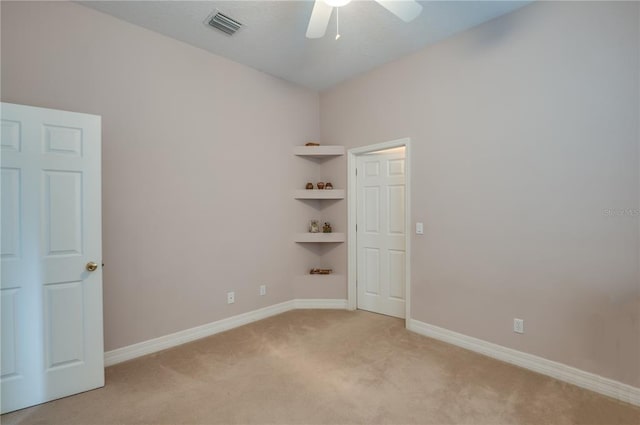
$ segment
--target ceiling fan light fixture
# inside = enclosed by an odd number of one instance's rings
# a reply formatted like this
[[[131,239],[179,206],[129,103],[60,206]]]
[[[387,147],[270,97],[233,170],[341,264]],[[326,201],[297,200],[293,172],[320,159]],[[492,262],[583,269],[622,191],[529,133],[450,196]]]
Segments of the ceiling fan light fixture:
[[[346,5],[352,1],[350,0],[323,0],[324,2],[330,6],[335,7],[341,7]]]
[[[336,39],[339,38],[338,18],[337,17],[340,7],[347,5],[352,0],[315,0],[307,28],[306,37],[312,39],[321,38],[325,35],[334,7],[336,10],[336,29],[337,34]],[[390,12],[405,22],[409,22],[418,17],[422,11],[423,7],[415,0],[375,0],[375,2],[382,6]]]

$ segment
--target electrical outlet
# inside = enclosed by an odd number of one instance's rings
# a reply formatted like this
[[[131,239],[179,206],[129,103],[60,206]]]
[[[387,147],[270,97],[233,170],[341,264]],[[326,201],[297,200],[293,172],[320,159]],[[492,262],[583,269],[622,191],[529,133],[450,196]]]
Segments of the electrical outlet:
[[[513,327],[513,331],[517,333],[523,334],[524,332],[524,320],[522,319],[514,318]]]
[[[227,295],[227,303],[229,304],[233,304],[235,301],[235,293],[233,292],[228,292]]]
[[[266,285],[260,285],[260,296],[262,296],[266,295]]]

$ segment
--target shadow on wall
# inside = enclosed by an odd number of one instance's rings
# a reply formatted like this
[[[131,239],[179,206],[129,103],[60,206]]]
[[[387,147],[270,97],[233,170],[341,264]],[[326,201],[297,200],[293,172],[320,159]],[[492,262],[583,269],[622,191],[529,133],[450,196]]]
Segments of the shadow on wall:
[[[461,39],[464,42],[456,44],[465,55],[477,56],[486,54],[486,50],[500,47],[505,41],[509,40],[512,34],[517,31],[520,25],[518,25],[519,14],[508,14],[492,21],[491,25],[481,25],[474,29],[474,37],[465,37]]]
[[[640,295],[636,292],[626,294],[616,298],[605,296],[593,300],[593,313],[587,319],[586,325],[592,330],[590,344],[585,351],[593,353],[591,357],[594,368],[596,364],[613,365],[634,365],[636,370],[626,370],[629,376],[635,377],[636,383],[640,382],[640,360],[634,357],[637,351],[633,349],[640,344],[640,322],[637,315],[640,310]],[[607,374],[612,377],[620,373],[616,368],[612,367]],[[627,335],[636,335],[636,339],[628,339]],[[623,380],[624,376],[617,376],[616,379]]]

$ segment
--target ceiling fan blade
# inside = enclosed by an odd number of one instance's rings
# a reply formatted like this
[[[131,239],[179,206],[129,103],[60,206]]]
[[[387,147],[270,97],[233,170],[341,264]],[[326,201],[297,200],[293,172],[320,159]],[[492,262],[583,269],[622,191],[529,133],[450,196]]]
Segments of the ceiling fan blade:
[[[306,35],[307,38],[320,38],[324,36],[330,19],[333,8],[322,0],[316,0],[311,15]]]
[[[409,22],[416,18],[421,12],[423,8],[421,5],[414,0],[374,0],[389,11],[394,14],[405,22]]]

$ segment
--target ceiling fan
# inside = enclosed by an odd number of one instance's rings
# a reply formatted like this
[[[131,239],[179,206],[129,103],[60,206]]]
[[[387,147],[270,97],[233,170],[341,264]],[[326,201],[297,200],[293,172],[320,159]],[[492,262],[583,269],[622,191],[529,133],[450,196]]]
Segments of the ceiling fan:
[[[307,38],[320,38],[324,36],[333,10],[348,4],[352,0],[315,0],[306,35]],[[409,22],[416,18],[422,11],[422,6],[414,0],[374,0],[379,4],[398,17],[405,22]],[[339,33],[335,38],[339,38]]]

